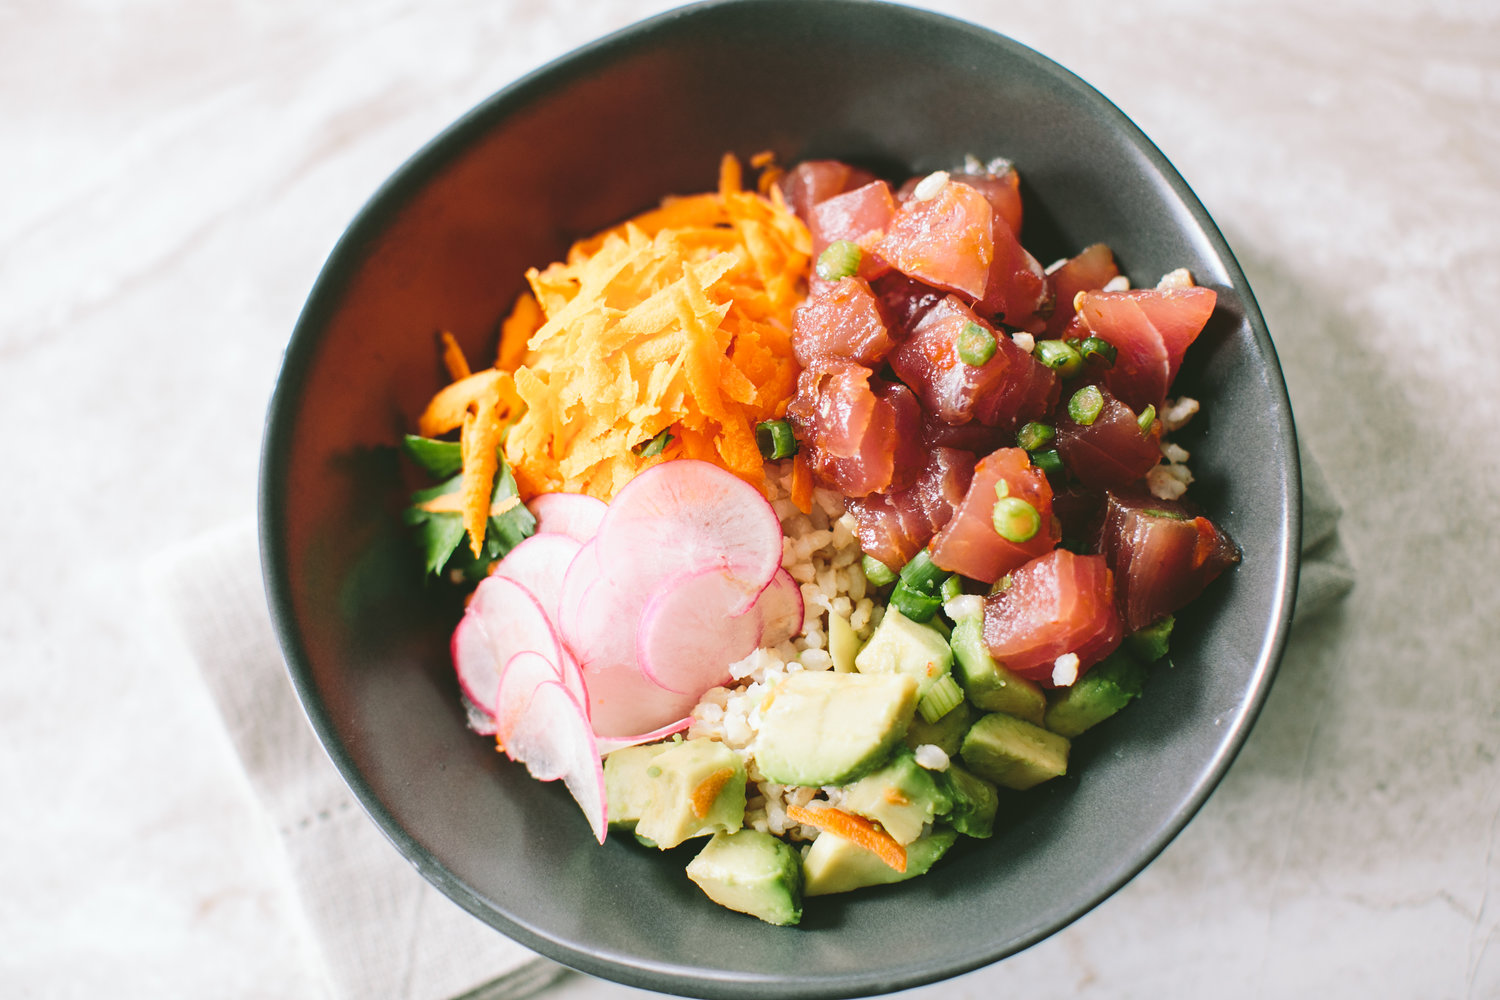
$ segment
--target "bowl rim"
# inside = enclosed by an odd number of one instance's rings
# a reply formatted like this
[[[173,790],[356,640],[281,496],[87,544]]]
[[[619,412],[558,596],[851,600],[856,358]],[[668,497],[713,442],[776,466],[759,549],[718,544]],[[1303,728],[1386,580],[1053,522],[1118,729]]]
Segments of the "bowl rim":
[[[258,482],[259,550],[266,601],[291,683],[317,737],[356,799],[394,847],[427,881],[473,915],[534,951],[581,971],[635,986],[695,996],[742,997],[851,997],[886,993],[928,984],[990,965],[1048,938],[1103,903],[1155,860],[1207,802],[1236,758],[1265,703],[1289,635],[1297,588],[1302,516],[1300,460],[1294,420],[1283,373],[1254,293],[1227,241],[1194,192],[1152,140],[1106,96],[1063,65],[1005,34],[951,15],[882,0],[819,0],[820,4],[862,10],[874,8],[973,36],[1056,78],[1106,115],[1167,185],[1203,233],[1239,296],[1244,321],[1267,364],[1268,387],[1275,398],[1274,432],[1286,461],[1287,494],[1282,498],[1276,580],[1268,626],[1257,651],[1241,723],[1201,770],[1198,782],[1139,852],[1096,896],[1021,937],[972,953],[967,960],[915,964],[899,975],[889,972],[827,976],[719,971],[587,949],[488,903],[410,835],[396,820],[358,768],[317,691],[292,602],[288,562],[281,545],[287,523],[285,491],[294,418],[318,343],[319,331],[336,309],[365,248],[417,190],[481,133],[527,105],[535,96],[585,75],[592,58],[621,51],[679,21],[710,17],[729,9],[785,7],[789,0],[702,0],[647,17],[573,49],[528,72],[473,106],[425,143],[382,182],[356,212],[323,263],[294,325],[266,412]]]

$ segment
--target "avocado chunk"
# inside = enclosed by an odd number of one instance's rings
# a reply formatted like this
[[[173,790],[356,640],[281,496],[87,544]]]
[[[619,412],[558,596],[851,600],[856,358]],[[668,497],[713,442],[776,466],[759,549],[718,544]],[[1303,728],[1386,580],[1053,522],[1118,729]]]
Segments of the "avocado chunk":
[[[927,873],[956,840],[957,834],[950,829],[938,828],[931,833],[906,845],[906,868],[904,872],[891,868],[875,853],[833,833],[821,832],[811,845],[802,861],[804,880],[803,895],[812,896],[845,892],[868,886],[895,883]]]
[[[1094,667],[1070,687],[1056,690],[1051,696],[1045,718],[1046,728],[1062,736],[1072,739],[1116,713],[1142,692],[1146,673],[1145,667],[1128,654],[1116,652]]]
[[[962,618],[954,627],[951,638],[951,646],[955,660],[955,673],[968,698],[979,708],[989,712],[1003,712],[1040,726],[1043,722],[1046,705],[1045,695],[1039,686],[1015,673],[993,659],[983,639],[983,618],[978,615]]]
[[[713,901],[727,908],[749,914],[774,925],[794,925],[800,921],[803,876],[801,859],[797,850],[771,834],[749,829],[741,829],[730,833],[716,833],[686,868],[687,875]]]
[[[951,757],[958,755],[962,740],[973,720],[973,710],[967,702],[962,702],[936,721],[931,723],[925,721],[919,714],[914,717],[905,737],[906,745],[913,749],[924,744],[936,745]]]
[[[932,626],[913,621],[891,605],[867,642],[855,658],[855,666],[862,674],[882,674],[897,673],[909,675],[918,683],[918,698],[924,696],[938,678],[950,672],[954,655],[942,633]]]
[[[942,774],[953,806],[945,819],[958,833],[977,838],[992,837],[994,820],[998,809],[998,797],[995,785],[973,774],[956,764],[951,764]]]
[[[1070,743],[1066,738],[1023,720],[1001,713],[991,713],[980,718],[970,729],[963,742],[960,753],[965,764],[977,775],[1006,788],[1023,790],[1066,773]]]
[[[741,757],[722,743],[706,738],[663,744],[666,748],[649,761],[645,769],[648,781],[647,803],[642,809],[634,831],[637,837],[662,849],[674,847],[688,839],[720,832],[731,832],[742,827],[746,801],[746,772]]]
[[[867,674],[826,671],[805,671],[789,674],[774,687],[763,707],[759,732],[752,748],[761,773],[769,780],[781,784],[816,786],[848,784],[881,765],[905,734],[915,712],[917,683],[908,674]]]
[[[840,672],[851,672],[855,670],[855,660],[860,648],[860,641],[856,632],[844,616],[835,611],[830,611],[827,640],[829,652],[834,664],[834,669]]]
[[[846,787],[840,808],[878,822],[892,838],[903,845],[912,843],[921,835],[926,824],[949,812],[953,804],[945,782],[917,764],[911,751],[905,747],[898,747],[888,763]]]
[[[653,778],[647,772],[657,757],[671,747],[671,743],[656,743],[623,748],[605,755],[603,768],[607,801],[608,822],[612,827],[632,831],[651,800]]]
[[[1168,615],[1162,619],[1127,636],[1125,641],[1128,648],[1146,663],[1152,663],[1166,655],[1175,622],[1174,616]]]

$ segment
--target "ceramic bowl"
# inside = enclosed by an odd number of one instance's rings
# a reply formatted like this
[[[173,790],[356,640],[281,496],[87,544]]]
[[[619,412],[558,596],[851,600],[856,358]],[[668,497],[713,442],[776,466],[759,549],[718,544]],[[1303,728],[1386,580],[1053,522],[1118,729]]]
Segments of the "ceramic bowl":
[[[494,929],[574,968],[643,988],[709,997],[857,996],[908,988],[993,963],[1047,937],[1102,902],[1150,862],[1198,811],[1230,765],[1267,693],[1286,634],[1295,586],[1300,518],[1298,464],[1292,418],[1274,351],[1250,290],[1225,241],[1184,180],[1120,110],[1066,69],[1006,37],[932,13],[856,0],[747,0],[683,7],[588,45],[496,93],[429,143],[377,190],[330,255],[292,335],[264,434],[260,532],[268,598],[293,681],[317,733],[371,818],[426,879]],[[898,177],[1001,154],[1018,164],[1028,213],[1022,240],[1043,263],[1102,240],[1138,285],[1183,265],[1219,292],[1219,305],[1174,386],[1206,404],[1179,439],[1193,453],[1194,495],[1240,544],[1244,559],[1181,618],[1170,666],[1154,670],[1143,699],[1075,743],[1070,775],[1008,801],[993,839],[962,842],[930,875],[899,885],[811,901],[800,927],[777,928],[710,904],[682,872],[692,850],[656,853],[618,836],[600,847],[563,787],[535,782],[467,728],[447,650],[460,596],[426,585],[397,517],[409,487],[392,447],[442,381],[433,332],[451,329],[471,357],[485,357],[528,267],[554,261],[570,242],[675,194],[712,189],[720,155],[771,149],[785,165],[816,156],[853,160]]]

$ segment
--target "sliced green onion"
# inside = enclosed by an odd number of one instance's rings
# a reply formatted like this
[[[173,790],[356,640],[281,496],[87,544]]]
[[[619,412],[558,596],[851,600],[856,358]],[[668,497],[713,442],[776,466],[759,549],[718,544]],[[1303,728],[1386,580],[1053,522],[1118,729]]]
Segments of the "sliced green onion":
[[[1055,429],[1050,425],[1034,421],[1027,423],[1020,428],[1017,435],[1017,445],[1026,451],[1032,451],[1054,442],[1056,434]]]
[[[1192,518],[1188,514],[1176,511],[1156,508],[1144,508],[1141,512],[1147,515],[1155,517],[1162,517],[1182,521],[1190,520]]]
[[[893,582],[898,578],[896,572],[882,562],[868,555],[863,555],[861,562],[861,567],[868,583],[876,587],[884,586]]]
[[[920,699],[917,707],[924,720],[930,724],[936,722],[964,701],[963,691],[950,673],[945,673],[934,682]]]
[[[995,582],[991,587],[989,591],[990,597],[1002,593],[1007,590],[1012,586],[1013,580],[1012,576],[1007,574]]]
[[[1098,359],[1107,367],[1112,367],[1117,359],[1117,351],[1114,345],[1098,337],[1090,336],[1082,341],[1078,348],[1081,355],[1086,361]]]
[[[1084,426],[1091,425],[1099,415],[1103,406],[1103,396],[1098,387],[1093,385],[1086,385],[1073,394],[1068,403],[1067,409],[1070,417],[1077,423]]]
[[[927,594],[933,594],[947,573],[937,566],[931,559],[928,550],[923,548],[899,572],[901,582],[915,590]]]
[[[644,458],[653,457],[662,453],[666,446],[674,439],[669,430],[664,430],[648,441],[636,445],[632,450],[637,456]]]
[[[976,322],[970,321],[965,323],[957,339],[958,354],[961,361],[968,365],[976,367],[984,365],[994,356],[997,347],[997,343],[994,335]]]
[[[1044,340],[1036,342],[1032,353],[1040,362],[1056,371],[1063,377],[1071,377],[1083,369],[1083,358],[1077,349],[1060,340]]]
[[[1149,434],[1152,426],[1156,419],[1156,409],[1154,404],[1148,404],[1137,418],[1137,424],[1143,435]]]
[[[755,433],[758,446],[763,458],[777,460],[793,456],[798,451],[798,444],[789,421],[783,420],[762,421],[756,425]]]
[[[1001,478],[996,483],[994,488],[997,500],[1006,498],[1009,494],[1009,487],[1007,479]]]
[[[836,281],[855,275],[859,268],[862,258],[861,248],[850,240],[834,240],[819,256],[816,265],[816,274],[827,281]]]
[[[905,580],[900,580],[892,591],[889,602],[891,607],[895,607],[906,617],[914,622],[925,623],[932,619],[942,604],[941,598],[933,594],[925,593],[909,586]]]
[[[942,583],[939,589],[939,595],[945,603],[963,594],[962,583],[959,574],[955,573],[948,576]]]
[[[1041,526],[1040,514],[1033,505],[1018,497],[1007,497],[996,502],[992,512],[992,524],[996,533],[1006,540],[1018,544],[1024,543],[1034,538]]]
[[[1059,474],[1063,471],[1063,464],[1059,452],[1055,449],[1034,451],[1029,454],[1033,465],[1042,471],[1046,476],[1053,476]]]

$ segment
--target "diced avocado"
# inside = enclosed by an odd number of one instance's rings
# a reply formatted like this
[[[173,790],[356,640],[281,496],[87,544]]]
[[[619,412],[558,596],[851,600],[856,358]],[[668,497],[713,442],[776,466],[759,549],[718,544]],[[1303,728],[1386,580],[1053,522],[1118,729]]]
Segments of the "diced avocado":
[[[855,660],[860,647],[860,642],[857,634],[844,616],[835,611],[829,611],[828,649],[834,665],[834,669],[840,672],[851,672],[855,670]]]
[[[804,895],[811,896],[839,893],[870,886],[900,882],[926,873],[955,842],[957,835],[952,829],[940,828],[906,846],[906,868],[904,872],[891,868],[875,853],[848,840],[826,831],[819,834],[803,859]]]
[[[762,706],[761,728],[752,749],[763,776],[776,783],[807,786],[847,784],[881,765],[904,736],[915,712],[917,683],[907,674],[871,674],[806,671],[793,673],[778,682]]]
[[[1001,713],[992,713],[982,717],[972,725],[962,744],[961,758],[975,774],[1008,788],[1023,790],[1066,773],[1070,743],[1066,738],[1023,720]]]
[[[918,683],[918,697],[924,695],[938,678],[949,672],[953,661],[952,651],[942,633],[932,626],[913,621],[892,605],[854,661],[857,668],[863,674],[903,673],[913,677]]]
[[[623,748],[610,753],[604,759],[603,767],[610,825],[622,829],[633,830],[646,807],[650,804],[652,783],[649,770],[657,756],[668,749],[671,744],[658,743]]]
[[[1157,622],[1138,630],[1126,637],[1126,645],[1145,663],[1152,663],[1166,655],[1175,622],[1174,616],[1168,615]]]
[[[964,736],[973,720],[973,710],[967,702],[963,702],[934,722],[930,723],[921,718],[920,714],[914,717],[905,737],[906,745],[913,749],[924,744],[936,745],[951,757],[958,754]]]
[[[968,698],[978,707],[986,711],[1005,713],[1038,725],[1042,724],[1046,706],[1046,698],[1040,687],[996,662],[990,654],[983,638],[983,620],[980,615],[962,618],[953,628],[951,646],[955,659],[955,673]]]
[[[920,836],[926,824],[949,812],[953,804],[945,783],[917,764],[911,751],[900,746],[885,765],[846,787],[840,808],[878,822],[899,843],[908,845]]]
[[[649,777],[649,802],[642,810],[635,831],[636,835],[662,849],[674,847],[688,839],[720,832],[731,832],[742,827],[746,800],[746,775],[742,758],[722,743],[707,739],[691,739],[669,745],[650,762],[646,770]]]
[[[774,925],[792,925],[800,921],[803,876],[801,858],[798,851],[775,836],[751,829],[742,829],[731,833],[716,833],[686,868],[687,875],[715,902],[727,908],[749,914]]]
[[[1046,728],[1062,736],[1072,739],[1117,712],[1141,693],[1146,675],[1146,668],[1129,654],[1118,651],[1090,670],[1070,687],[1059,689],[1052,694],[1045,718]]]
[[[977,838],[986,838],[992,835],[994,821],[998,806],[998,797],[994,784],[973,774],[952,762],[949,767],[941,773],[946,782],[952,803],[952,807],[946,819],[958,833]]]

